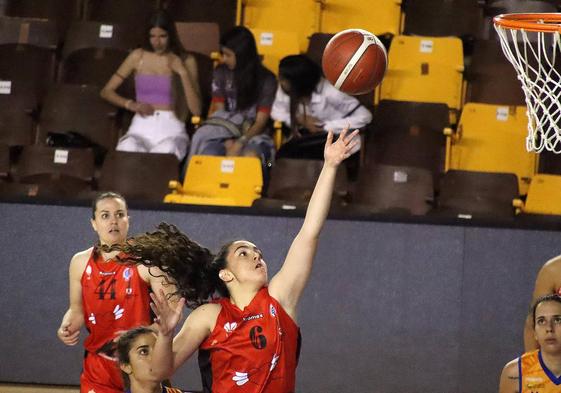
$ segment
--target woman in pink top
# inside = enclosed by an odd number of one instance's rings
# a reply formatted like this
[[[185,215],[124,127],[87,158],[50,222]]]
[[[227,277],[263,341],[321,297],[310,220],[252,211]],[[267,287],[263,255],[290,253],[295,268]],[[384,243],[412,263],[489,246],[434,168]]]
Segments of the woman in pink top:
[[[113,104],[136,113],[127,133],[119,140],[116,150],[138,152],[171,153],[176,155],[180,161],[186,154],[189,140],[184,123],[188,115],[201,115],[201,102],[197,78],[197,65],[193,56],[187,54],[179,41],[173,20],[164,12],[160,11],[151,18],[142,48],[134,50],[125,60],[101,91],[101,96]],[[133,73],[135,78],[136,94],[135,100],[120,96],[116,91],[123,81]],[[179,89],[175,89],[174,79],[178,80]]]

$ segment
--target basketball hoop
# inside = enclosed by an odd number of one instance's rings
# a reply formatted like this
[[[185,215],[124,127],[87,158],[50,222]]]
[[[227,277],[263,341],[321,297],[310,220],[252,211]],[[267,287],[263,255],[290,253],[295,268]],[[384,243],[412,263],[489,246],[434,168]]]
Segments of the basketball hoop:
[[[494,26],[500,38],[502,48],[505,55],[515,69],[524,91],[527,108],[528,124],[528,135],[526,141],[526,147],[528,151],[540,152],[544,149],[558,154],[561,152],[561,13],[523,13],[519,14],[505,14],[494,17]]]

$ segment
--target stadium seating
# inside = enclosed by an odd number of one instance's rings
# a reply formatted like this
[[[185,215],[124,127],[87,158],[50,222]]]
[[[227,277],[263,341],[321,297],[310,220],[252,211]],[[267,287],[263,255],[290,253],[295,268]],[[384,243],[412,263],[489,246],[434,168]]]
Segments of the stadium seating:
[[[514,218],[514,209],[511,202],[519,195],[517,175],[509,173],[496,173],[469,171],[450,170],[442,177],[439,187],[440,192],[437,207],[431,214],[453,218],[472,219],[477,218],[510,220]]]
[[[278,74],[279,63],[282,58],[288,55],[294,55],[300,53],[298,38],[297,34],[295,32],[267,29],[258,29],[250,29],[255,37],[258,52],[263,58],[263,64],[274,73]]]
[[[452,115],[461,109],[463,101],[463,80],[464,60],[461,40],[456,37],[440,37],[396,36],[392,41],[388,55],[388,69],[381,86],[380,99],[433,103],[445,103],[452,111]],[[450,119],[454,122],[454,116]]]
[[[353,210],[360,206],[360,210],[366,213],[384,213],[403,214],[424,215],[430,210],[434,197],[434,191],[432,174],[429,170],[411,167],[382,165],[370,165],[362,169],[356,185],[356,191],[353,198]]]
[[[125,25],[111,24],[105,22],[77,21],[71,25],[65,40],[62,52],[62,59],[59,74],[59,81],[63,83],[82,84],[91,84],[99,86],[103,86],[126,58],[130,50],[138,46],[141,42],[142,37],[139,33],[143,32]]]
[[[525,146],[527,127],[526,107],[520,106],[516,107],[498,106],[485,104],[469,103],[464,107],[456,133],[447,135],[447,168],[472,171],[512,173],[518,175],[520,192],[525,195],[530,180],[536,169],[537,155],[526,151]]]
[[[87,20],[113,24],[122,24],[127,25],[131,28],[143,33],[150,17],[158,7],[158,0],[84,0],[85,4],[85,19]]]
[[[107,154],[103,163],[98,181],[98,191],[105,191],[111,190],[121,193],[127,200],[147,202],[162,202],[168,190],[168,182],[178,178],[179,173],[179,163],[176,156],[172,154],[146,153],[112,151]]]
[[[43,0],[39,1],[35,0],[6,0],[5,9],[5,16],[48,19],[56,24],[59,37],[63,37],[69,25],[72,21],[81,17],[81,2],[76,0]]]
[[[99,88],[94,86],[87,86],[60,84],[50,89],[44,101],[39,120],[38,143],[45,144],[49,132],[60,133],[74,132],[88,139],[93,143],[107,149],[112,149],[116,146],[117,138],[117,132],[115,125],[116,108],[100,98],[99,93]]]
[[[236,24],[238,4],[237,0],[204,0],[204,5],[198,0],[161,0],[162,6],[174,17],[175,21],[184,22],[208,22],[217,23],[220,28],[220,33],[222,34],[234,27]]]
[[[448,107],[444,104],[438,104],[382,100],[376,109],[372,123],[372,131],[367,139],[366,154],[366,161],[380,164],[424,168],[432,173],[435,181],[444,168],[445,137],[443,135],[445,128],[449,126]]]
[[[561,176],[542,174],[535,174],[530,184],[525,202],[519,199],[515,199],[514,205],[517,209],[517,213],[547,215],[556,215],[561,216]]]
[[[263,184],[262,166],[260,159],[253,157],[237,157],[203,156],[196,155],[191,157],[183,184],[176,181],[170,182],[171,193],[165,196],[165,202],[202,205],[215,205],[249,207],[255,199],[261,195]]]

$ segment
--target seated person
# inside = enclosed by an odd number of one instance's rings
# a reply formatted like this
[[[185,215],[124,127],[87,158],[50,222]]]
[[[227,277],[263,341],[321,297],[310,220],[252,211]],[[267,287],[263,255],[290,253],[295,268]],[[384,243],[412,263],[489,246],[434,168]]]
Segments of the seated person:
[[[323,149],[328,130],[332,130],[335,134],[339,134],[344,128],[359,129],[369,124],[372,119],[370,111],[360,104],[359,100],[338,90],[328,81],[323,77],[321,68],[305,55],[291,55],[282,59],[279,68],[279,86],[277,90],[271,116],[275,121],[281,121],[291,129],[291,138],[281,146],[276,157],[294,158],[321,159],[323,155]],[[359,142],[352,153],[360,150],[360,141],[358,137]]]
[[[242,155],[260,157],[264,164],[271,159],[274,153],[274,143],[270,135],[270,113],[277,84],[274,74],[261,64],[254,37],[248,29],[238,25],[221,37],[221,49],[224,62],[216,68],[213,75],[212,92],[212,103],[209,118],[194,134],[189,155],[226,155],[235,156]]]
[[[189,138],[185,128],[185,122],[189,115],[199,116],[201,112],[201,103],[197,75],[197,65],[194,57],[186,53],[179,40],[173,20],[162,10],[152,17],[145,33],[145,42],[142,48],[134,50],[125,60],[101,91],[101,97],[113,104],[136,113],[128,131],[118,142],[115,150],[124,151],[175,154],[180,161],[186,156]],[[116,91],[126,78],[133,73],[135,73],[136,101],[122,97]]]
[[[151,371],[152,367],[152,353],[156,339],[156,331],[148,327],[138,327],[127,331],[120,336],[117,343],[117,350],[120,368],[122,373],[126,388],[125,393],[188,393],[178,389],[165,386],[158,379],[154,378]]]
[[[561,296],[557,294],[550,294],[539,298],[535,303],[532,310],[532,316],[534,336],[541,349],[528,352],[506,364],[501,374],[500,381],[499,393],[533,393],[537,392],[550,393],[561,391],[561,334]]]

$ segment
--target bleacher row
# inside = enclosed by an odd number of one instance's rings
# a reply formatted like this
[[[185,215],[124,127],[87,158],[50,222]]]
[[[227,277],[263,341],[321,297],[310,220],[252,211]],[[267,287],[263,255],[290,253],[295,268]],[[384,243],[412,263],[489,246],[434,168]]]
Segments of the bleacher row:
[[[525,151],[526,119],[523,95],[511,65],[505,60],[491,24],[492,15],[505,12],[556,12],[559,1],[514,0],[458,0],[435,3],[429,0],[395,1],[332,1],[174,1],[124,0],[119,2],[99,0],[6,0],[0,8],[0,88],[0,196],[11,197],[23,195],[58,199],[89,198],[94,190],[115,189],[134,201],[161,201],[168,190],[168,181],[179,178],[179,163],[168,155],[114,152],[114,146],[131,117],[99,99],[99,90],[131,49],[139,45],[146,17],[157,7],[167,8],[177,21],[182,44],[197,57],[203,97],[208,106],[212,68],[218,51],[218,34],[240,21],[252,30],[265,64],[276,72],[281,57],[303,51],[320,64],[323,48],[332,34],[344,28],[359,27],[380,35],[388,47],[389,67],[381,86],[373,93],[359,98],[374,112],[374,121],[365,135],[366,142],[357,181],[349,181],[342,170],[334,203],[344,211],[357,211],[362,214],[381,213],[512,219],[518,213],[561,214],[559,188],[549,184],[559,181],[559,157],[549,154],[536,155]],[[321,163],[304,160],[278,160],[271,170],[269,187],[253,205],[276,209],[297,209],[306,205]],[[74,148],[56,148],[58,134],[76,138]],[[80,135],[95,143],[95,149],[80,147]],[[134,95],[132,85],[123,84],[123,95]],[[223,177],[215,182],[225,184]],[[186,178],[184,188],[190,188]]]

